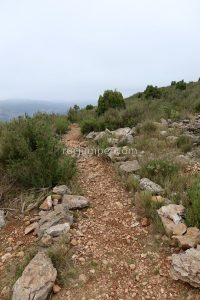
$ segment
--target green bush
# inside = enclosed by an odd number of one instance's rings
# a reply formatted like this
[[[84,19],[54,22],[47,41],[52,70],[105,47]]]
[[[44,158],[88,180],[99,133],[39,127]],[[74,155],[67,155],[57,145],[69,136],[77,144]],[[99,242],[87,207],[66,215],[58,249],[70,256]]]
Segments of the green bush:
[[[32,118],[19,118],[5,125],[4,129],[1,133],[0,152],[0,161],[5,167],[11,177],[25,186],[38,187],[42,187],[51,186],[61,182],[64,183],[69,180],[75,172],[75,161],[70,157],[63,156],[63,148],[56,137],[55,134],[54,124],[50,124],[49,118],[42,115],[37,115]]]
[[[97,126],[97,121],[94,119],[86,119],[82,121],[80,125],[81,126],[81,130],[82,134],[85,134],[96,130]]]
[[[167,160],[163,160],[159,159],[160,160],[153,160],[149,162],[143,167],[141,172],[144,177],[147,177],[159,184],[163,185],[164,186],[167,181],[170,181],[171,177],[172,179],[174,175],[178,174],[180,167],[179,169],[179,165],[173,162]]]
[[[158,88],[157,86],[148,85],[145,90],[144,93],[146,99],[156,98],[160,98],[161,96],[161,92]]]
[[[176,89],[183,90],[185,90],[187,85],[186,84],[184,81],[185,80],[182,80],[176,83]]]
[[[100,115],[104,113],[110,108],[119,109],[125,109],[125,102],[121,93],[116,90],[106,90],[103,95],[101,95],[99,96],[97,112],[99,116]]]
[[[91,110],[95,107],[94,106],[90,104],[86,106],[86,110]]]
[[[69,122],[66,116],[60,116],[58,115],[54,117],[55,130],[57,134],[61,135],[65,133],[67,131],[69,124]]]
[[[180,148],[183,153],[187,153],[187,152],[191,151],[192,147],[192,143],[190,138],[187,136],[182,135],[182,136],[179,137],[177,141],[177,147]]]
[[[149,134],[155,132],[157,130],[157,126],[152,122],[150,121],[146,121],[142,126],[141,131]]]
[[[192,185],[188,192],[188,202],[186,207],[186,211],[185,215],[186,223],[188,226],[198,226],[196,227],[200,228],[200,178],[196,178],[196,179]]]
[[[162,203],[152,201],[152,197],[151,193],[145,192],[141,192],[136,194],[136,200],[135,204],[138,211],[138,213],[151,219],[155,227],[158,232],[163,233],[165,232],[164,229],[162,222],[157,212],[157,208],[158,210],[162,205]]]

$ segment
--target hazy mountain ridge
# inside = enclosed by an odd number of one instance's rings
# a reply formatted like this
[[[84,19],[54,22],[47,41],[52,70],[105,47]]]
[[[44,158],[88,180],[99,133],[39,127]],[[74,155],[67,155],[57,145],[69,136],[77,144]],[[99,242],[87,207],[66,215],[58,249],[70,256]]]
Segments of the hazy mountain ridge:
[[[34,100],[8,99],[9,100],[4,100],[0,101],[0,120],[3,121],[7,121],[11,119],[25,114],[32,115],[37,112],[58,113],[58,114],[62,113],[66,113],[71,105],[73,105],[72,103],[58,102],[53,102],[41,100],[42,101],[36,100],[38,101]]]

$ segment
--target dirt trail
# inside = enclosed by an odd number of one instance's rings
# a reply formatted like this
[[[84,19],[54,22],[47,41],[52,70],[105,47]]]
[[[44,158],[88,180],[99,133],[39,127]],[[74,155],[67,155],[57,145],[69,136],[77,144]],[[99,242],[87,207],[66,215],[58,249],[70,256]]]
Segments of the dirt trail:
[[[139,300],[148,299],[193,299],[191,300],[200,299],[198,291],[183,283],[173,281],[169,275],[171,250],[169,246],[165,245],[160,237],[153,235],[151,226],[143,228],[137,220],[137,215],[135,210],[131,204],[131,195],[121,186],[114,169],[110,163],[104,161],[100,158],[94,157],[80,157],[78,160],[79,178],[80,184],[85,196],[89,198],[91,204],[90,208],[80,214],[76,226],[73,240],[75,251],[73,258],[78,272],[78,278],[74,279],[69,288],[61,291],[56,297],[56,299],[74,300],[88,300],[105,299],[124,300],[135,299]],[[71,130],[64,138],[66,145],[73,147],[78,147],[81,142],[80,131],[76,125],[72,125]]]

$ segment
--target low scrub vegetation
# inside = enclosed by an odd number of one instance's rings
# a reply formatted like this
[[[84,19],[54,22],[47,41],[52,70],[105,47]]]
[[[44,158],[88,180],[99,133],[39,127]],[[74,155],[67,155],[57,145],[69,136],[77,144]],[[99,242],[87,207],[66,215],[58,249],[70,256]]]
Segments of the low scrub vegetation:
[[[75,172],[75,161],[70,157],[65,156],[63,153],[63,147],[59,140],[58,132],[60,134],[66,131],[68,123],[67,118],[53,115],[51,116],[44,114],[38,114],[31,118],[29,117],[19,118],[14,120],[1,126],[1,130],[0,134],[1,138],[0,143],[0,162],[12,179],[25,186],[36,187],[45,187],[54,185],[58,183],[67,183]]]
[[[190,226],[196,226],[200,228],[200,177],[196,175],[192,184],[188,190],[187,195],[187,199],[184,204],[187,207],[185,216],[187,225]]]
[[[99,97],[98,105],[95,107],[89,105],[89,108],[85,109],[81,109],[78,107],[71,108],[68,115],[71,122],[78,122],[81,124],[82,132],[85,134],[92,130],[99,131],[104,130],[107,128],[111,130],[121,127],[132,127],[145,120],[147,122],[160,121],[161,118],[170,119],[173,121],[187,117],[189,114],[200,111],[200,81],[187,83],[183,80],[177,82],[173,81],[170,86],[160,88],[150,85],[142,92],[140,92],[124,100],[121,93],[117,91],[113,91],[109,90],[104,92],[104,94]],[[90,120],[89,124],[85,124],[89,120]]]
[[[187,136],[182,135],[182,136],[179,137],[177,141],[177,147],[180,148],[183,153],[187,153],[187,152],[191,151],[192,147],[192,143],[190,138]]]

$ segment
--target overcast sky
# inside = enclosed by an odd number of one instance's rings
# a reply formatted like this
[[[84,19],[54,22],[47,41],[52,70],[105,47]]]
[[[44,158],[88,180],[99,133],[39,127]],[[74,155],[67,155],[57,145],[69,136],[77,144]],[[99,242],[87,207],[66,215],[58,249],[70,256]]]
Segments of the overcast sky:
[[[64,101],[86,102],[96,101],[98,95],[106,89],[118,89],[126,96],[143,89],[147,84],[166,85],[173,80],[180,80],[184,78],[187,81],[197,80],[200,76],[200,21],[199,17],[200,9],[200,0],[73,0],[0,0],[0,99],[21,98]]]

